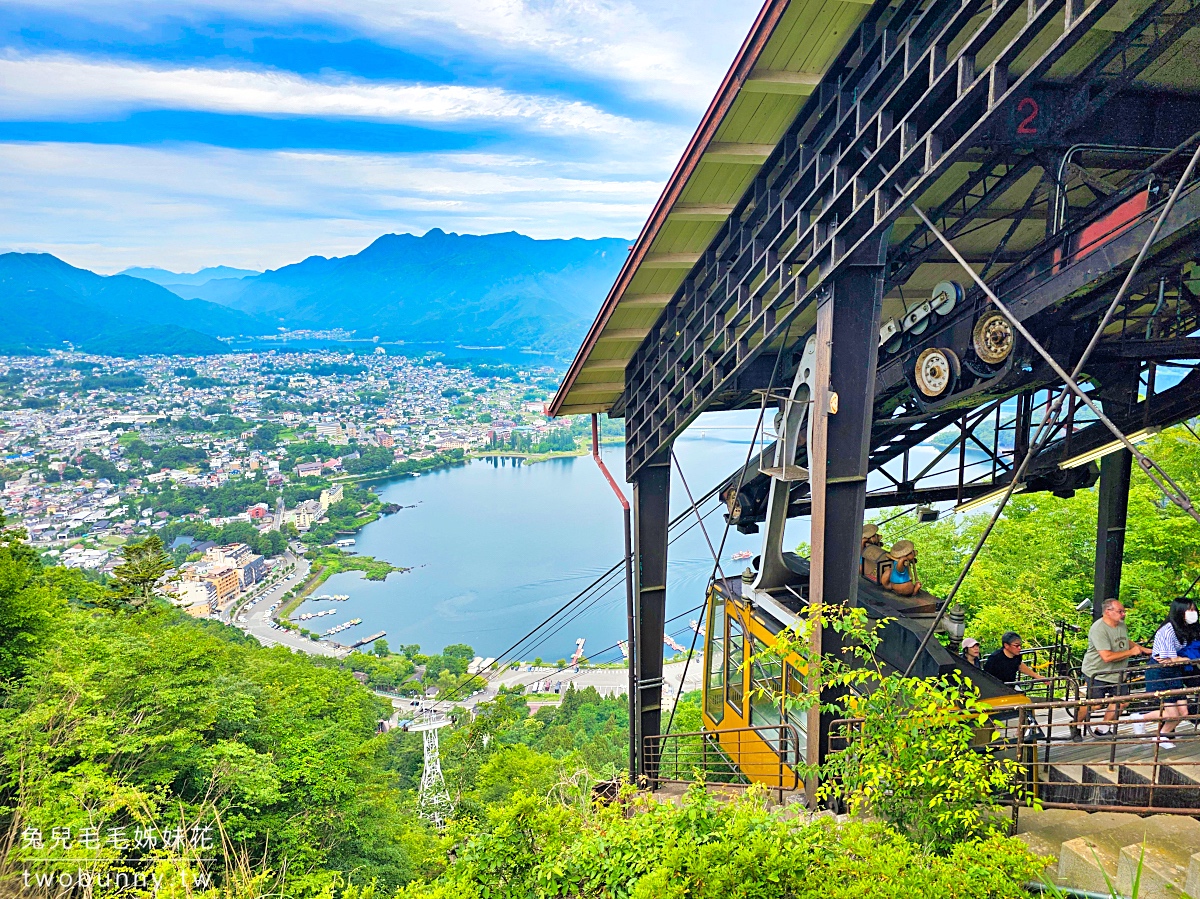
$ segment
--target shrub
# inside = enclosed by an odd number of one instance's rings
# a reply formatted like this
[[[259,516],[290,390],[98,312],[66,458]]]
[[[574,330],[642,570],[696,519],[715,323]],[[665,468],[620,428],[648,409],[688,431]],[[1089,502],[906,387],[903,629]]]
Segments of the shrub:
[[[938,899],[954,897],[1025,897],[1024,883],[1037,878],[1045,864],[1018,841],[998,838],[956,846],[946,857],[929,857],[921,847],[882,824],[856,821],[840,824],[827,817],[808,822],[767,808],[758,793],[724,804],[699,787],[691,788],[680,807],[629,797],[606,808],[592,808],[584,797],[562,803],[519,793],[503,805],[490,807],[482,821],[458,822],[450,828],[454,861],[434,883],[411,884],[398,895],[404,899],[554,897],[661,899],[717,899],[789,896],[798,899],[893,899],[904,896]]]

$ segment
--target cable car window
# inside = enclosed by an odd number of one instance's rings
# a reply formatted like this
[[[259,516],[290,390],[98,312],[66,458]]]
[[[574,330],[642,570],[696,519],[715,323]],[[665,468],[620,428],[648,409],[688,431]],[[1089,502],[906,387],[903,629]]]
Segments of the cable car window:
[[[743,683],[744,651],[743,634],[740,624],[731,617],[728,617],[728,645],[726,655],[726,671],[725,675],[728,702],[741,716],[744,696]]]
[[[796,755],[800,761],[804,761],[806,757],[807,741],[807,710],[798,707],[806,689],[806,684],[795,667],[789,664],[786,667],[786,685],[785,718],[786,723],[793,725],[798,732],[800,742],[796,750]]]
[[[783,663],[777,654],[769,653],[764,642],[752,636],[750,641],[751,649],[750,722],[751,726],[780,724],[782,719],[781,708],[783,697]]]
[[[724,709],[724,652],[725,614],[724,597],[714,590],[712,594],[712,600],[706,632],[705,650],[707,658],[706,666],[708,681],[708,688],[706,700],[706,711],[712,720],[719,723],[723,719]]]

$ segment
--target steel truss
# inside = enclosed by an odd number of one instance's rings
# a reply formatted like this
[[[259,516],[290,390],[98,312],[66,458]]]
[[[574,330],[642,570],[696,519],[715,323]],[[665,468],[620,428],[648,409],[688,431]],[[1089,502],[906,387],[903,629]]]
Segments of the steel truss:
[[[991,4],[918,3],[911,0],[890,11],[877,5],[825,77],[813,102],[780,143],[760,175],[670,303],[629,364],[622,407],[627,419],[627,469],[632,477],[648,464],[661,465],[672,440],[702,411],[743,405],[748,389],[765,386],[752,376],[766,347],[792,342],[813,328],[815,302],[833,278],[890,229],[900,215],[956,165],[984,155],[985,160],[931,216],[953,234],[985,220],[992,203],[1038,163],[1038,147],[1058,146],[1200,21],[1197,0],[1162,0],[1093,57],[1074,89],[1054,89],[1055,125],[1027,148],[1014,133],[1020,102],[1035,93],[1046,94],[1045,76],[1113,6],[1116,0],[1099,0],[1084,10],[1081,0],[998,0]],[[890,262],[889,282],[938,252],[919,227]],[[1030,60],[1036,40],[1047,33],[1054,38]],[[1005,47],[995,51],[992,44],[1012,32]]]

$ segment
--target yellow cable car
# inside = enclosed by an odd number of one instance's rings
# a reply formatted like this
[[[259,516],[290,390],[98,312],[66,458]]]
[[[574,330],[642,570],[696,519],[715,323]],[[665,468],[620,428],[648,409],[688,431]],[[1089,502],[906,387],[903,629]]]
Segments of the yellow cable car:
[[[790,709],[786,698],[799,696],[808,688],[800,660],[766,652],[777,634],[803,618],[808,591],[808,560],[793,553],[780,554],[790,576],[781,588],[762,589],[757,572],[749,568],[740,578],[716,579],[710,588],[706,606],[702,721],[706,730],[714,733],[719,745],[747,779],[777,789],[795,789],[800,783],[794,767],[807,761],[807,714]],[[870,620],[883,623],[877,656],[884,665],[904,671],[935,618],[940,600],[923,590],[904,598],[879,586],[878,570],[860,574],[857,603],[866,609]],[[998,711],[1029,703],[1023,693],[965,662],[934,639],[929,641],[913,669],[916,676],[943,676],[957,671],[975,687],[984,701]]]
[[[746,477],[767,477],[762,552],[741,578],[716,579],[708,592],[702,718],[706,731],[715,732],[718,745],[748,779],[782,790],[799,785],[795,766],[807,762],[808,718],[788,711],[786,697],[802,694],[807,688],[798,659],[761,654],[777,634],[801,620],[806,611],[809,583],[809,560],[781,550],[793,483],[808,480],[807,448],[812,442],[809,400],[813,395],[817,343],[814,335],[806,340],[789,392],[782,397],[774,426],[777,439],[772,452],[762,454],[722,490],[731,523],[743,520]],[[933,639],[921,650],[922,640],[939,619],[939,600],[923,589],[907,597],[881,587],[893,563],[880,547],[865,546],[860,561],[857,602],[874,622],[883,622],[875,655],[885,664],[903,672],[921,649],[910,671],[920,677],[942,676],[957,670],[978,689],[982,699],[996,709],[1026,704],[1029,700],[1016,689],[967,664]]]

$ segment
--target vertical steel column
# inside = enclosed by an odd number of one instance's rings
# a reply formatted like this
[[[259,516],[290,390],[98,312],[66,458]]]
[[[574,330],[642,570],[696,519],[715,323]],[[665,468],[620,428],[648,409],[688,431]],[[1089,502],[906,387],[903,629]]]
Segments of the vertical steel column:
[[[1102,617],[1102,603],[1108,597],[1119,597],[1133,453],[1123,448],[1101,458],[1098,491],[1097,537],[1093,597],[1093,619]],[[1112,371],[1103,378],[1101,400],[1106,415],[1124,414],[1137,399],[1140,386],[1139,367],[1135,364]]]
[[[856,604],[862,527],[864,511],[883,289],[883,241],[869,256],[839,275],[819,302],[817,317],[817,361],[811,410],[812,428],[809,449],[811,497],[811,549],[810,604]],[[822,762],[828,752],[830,715],[815,709],[809,714],[808,761]],[[832,628],[827,627],[813,633],[813,648],[825,654],[840,654],[842,641]],[[822,703],[835,697],[822,695]]]
[[[670,469],[668,448],[667,462],[644,465],[633,479],[634,550],[636,579],[634,637],[629,664],[636,666],[636,696],[635,715],[630,727],[636,728],[637,773],[653,786],[657,771],[657,758],[647,760],[646,739],[659,736],[661,729],[661,713],[669,512]]]
[[[1098,520],[1093,601],[1093,619],[1101,618],[1103,601],[1109,597],[1119,597],[1132,462],[1132,454],[1123,448],[1100,459],[1100,475],[1098,495]]]

